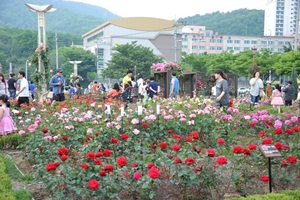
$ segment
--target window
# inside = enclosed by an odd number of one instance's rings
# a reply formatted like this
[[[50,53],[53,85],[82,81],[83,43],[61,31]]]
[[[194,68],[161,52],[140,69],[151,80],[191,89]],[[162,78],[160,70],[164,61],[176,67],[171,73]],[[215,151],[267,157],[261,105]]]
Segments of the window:
[[[240,44],[240,40],[234,40],[235,45],[236,44]]]
[[[240,51],[240,47],[234,47],[234,51]]]
[[[217,50],[223,50],[223,47],[219,47],[218,45]]]
[[[193,38],[192,41],[193,42],[198,42],[198,39],[197,38]]]
[[[244,47],[244,50],[250,50],[250,47]]]
[[[244,40],[244,44],[250,44],[250,40]]]
[[[257,41],[252,40],[251,43],[252,44],[257,44]]]
[[[222,43],[224,41],[221,39],[217,39],[217,43]]]
[[[227,39],[227,43],[233,43],[233,40],[229,39],[228,41]]]
[[[210,43],[215,43],[217,41],[214,39],[210,39]]]
[[[215,47],[214,46],[210,46],[210,50],[215,50]]]
[[[200,50],[206,50],[206,47],[204,46],[200,46]]]
[[[228,52],[229,51],[233,50],[233,47],[227,47]]]
[[[283,45],[283,41],[278,41],[278,45]]]
[[[192,49],[198,49],[198,46],[192,46]]]
[[[263,45],[267,45],[267,41],[261,41],[262,46]]]
[[[182,38],[182,41],[188,41],[188,38]]]
[[[184,49],[187,49],[189,47],[186,45],[182,45],[183,50]]]

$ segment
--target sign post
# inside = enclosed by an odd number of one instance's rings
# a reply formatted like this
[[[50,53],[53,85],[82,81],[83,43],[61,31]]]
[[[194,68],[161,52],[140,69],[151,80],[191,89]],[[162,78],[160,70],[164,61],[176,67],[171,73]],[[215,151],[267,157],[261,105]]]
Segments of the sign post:
[[[278,150],[274,145],[262,145],[259,147],[261,151],[266,158],[268,158],[268,164],[269,180],[269,192],[272,193],[272,181],[271,164],[272,164],[271,159],[276,157],[280,157],[282,156],[280,152]]]

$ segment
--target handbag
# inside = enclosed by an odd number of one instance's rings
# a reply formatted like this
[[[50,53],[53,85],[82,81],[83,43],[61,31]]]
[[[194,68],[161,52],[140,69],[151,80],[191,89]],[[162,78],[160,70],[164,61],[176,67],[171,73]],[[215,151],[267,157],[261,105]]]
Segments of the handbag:
[[[46,98],[48,99],[52,99],[53,97],[53,92],[51,91],[50,90],[47,94]]]
[[[265,92],[262,90],[260,90],[259,96],[262,98],[265,96]]]

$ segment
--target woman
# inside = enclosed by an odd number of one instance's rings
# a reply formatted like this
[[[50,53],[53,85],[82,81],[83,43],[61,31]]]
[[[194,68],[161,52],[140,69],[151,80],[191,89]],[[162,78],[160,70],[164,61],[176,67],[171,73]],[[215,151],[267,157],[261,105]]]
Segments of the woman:
[[[250,79],[250,87],[251,85],[250,91],[251,101],[253,104],[254,105],[258,103],[259,99],[260,91],[263,90],[263,81],[259,78],[260,74],[259,72],[254,72],[253,76],[254,77]]]
[[[0,75],[0,95],[7,95],[8,97],[8,86],[3,74],[1,72]]]
[[[229,96],[228,85],[227,77],[223,72],[222,70],[217,70],[215,71],[216,87],[216,105],[219,107],[228,107],[230,102]]]
[[[121,94],[121,90],[118,83],[115,83],[111,91],[107,93],[107,95],[105,99],[106,104],[107,103],[112,102],[114,98],[116,98]]]
[[[16,128],[13,120],[11,116],[10,115],[10,111],[9,106],[10,108],[10,103],[8,100],[9,98],[5,95],[0,95],[0,136],[2,135],[6,135],[11,133],[17,130],[17,128]]]

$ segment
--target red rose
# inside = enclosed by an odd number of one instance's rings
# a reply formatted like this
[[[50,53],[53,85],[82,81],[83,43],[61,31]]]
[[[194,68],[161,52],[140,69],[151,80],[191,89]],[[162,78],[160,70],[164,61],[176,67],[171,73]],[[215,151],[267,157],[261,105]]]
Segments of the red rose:
[[[122,156],[117,159],[117,164],[122,167],[125,166],[126,166],[127,162],[127,159],[124,157]]]
[[[218,144],[223,145],[225,141],[223,138],[218,138],[217,141]]]
[[[55,171],[57,167],[58,167],[56,163],[53,163],[51,162],[47,164],[46,169],[48,171]]]
[[[281,145],[283,144],[279,142],[275,142],[274,145],[278,150],[281,150],[283,145]]]
[[[192,137],[191,136],[187,136],[186,138],[186,142],[192,142]]]
[[[121,139],[123,140],[127,140],[129,138],[128,134],[124,133],[121,135]]]
[[[95,132],[95,136],[99,136],[99,132]]]
[[[293,134],[293,130],[291,129],[286,129],[285,132],[286,133],[290,135]]]
[[[139,165],[135,162],[134,161],[131,165],[132,168],[134,168],[138,166]]]
[[[284,167],[286,167],[290,164],[289,163],[288,161],[284,159],[284,160],[281,161],[281,165]]]
[[[100,172],[99,170],[99,175],[102,176],[106,176],[106,171],[105,170],[101,170]]]
[[[266,133],[262,131],[261,130],[258,134],[258,137],[262,137],[266,136]]]
[[[202,171],[203,167],[201,166],[197,166],[199,167],[194,168],[193,172],[194,170],[194,174],[195,173]]]
[[[249,149],[245,148],[243,150],[243,154],[246,155],[251,155],[251,151]]]
[[[173,150],[177,152],[180,150],[180,145],[176,144],[175,143],[172,147]]]
[[[88,169],[89,167],[89,165],[85,163],[81,164],[80,167],[84,169]]]
[[[154,163],[151,162],[147,165],[148,169],[149,169],[155,166]]]
[[[88,182],[88,186],[93,190],[94,190],[98,189],[99,185],[99,182],[97,180],[93,179]]]
[[[102,160],[97,158],[94,159],[94,164],[97,165],[101,165],[102,164]]]
[[[125,178],[128,178],[129,177],[128,172],[129,171],[124,171],[123,175],[124,175]]]
[[[174,133],[174,130],[170,129],[166,132],[168,132],[170,134]]]
[[[64,135],[63,137],[62,135],[62,139],[67,141],[68,140],[68,136]]]
[[[68,155],[68,149],[65,147],[63,147],[59,149],[58,150],[57,152],[59,156],[66,155]]]
[[[118,142],[118,139],[116,138],[111,138],[110,141],[110,143],[115,144],[119,143]]]
[[[142,123],[141,126],[143,128],[148,128],[149,127],[147,123]]]
[[[96,152],[95,155],[97,157],[103,157],[104,156],[103,152]]]
[[[182,162],[183,161],[179,158],[175,158],[174,163],[177,164],[181,164]]]
[[[256,150],[257,147],[256,144],[249,144],[248,147],[250,150]]]
[[[154,167],[153,167],[149,169],[148,172],[148,176],[153,179],[156,179],[160,177],[160,173],[159,169],[158,169]]]
[[[174,134],[173,133],[172,138],[178,141],[182,140],[181,139],[181,136],[176,134]]]
[[[152,144],[151,147],[151,149],[156,149],[156,145],[154,144]]]
[[[272,121],[266,121],[266,122],[269,126],[273,126],[274,125]]]
[[[88,145],[88,142],[82,142],[83,147],[84,145]]]
[[[43,151],[43,147],[39,146],[41,147],[38,147],[39,151]]]
[[[274,130],[274,134],[281,134],[282,132],[281,128],[277,128]]]
[[[87,137],[86,135],[86,140],[89,140],[93,138],[91,137],[93,136],[89,135]]]
[[[68,156],[67,155],[64,155],[60,156],[60,158],[63,162],[64,161],[68,159]]]
[[[299,127],[298,126],[294,126],[293,128],[292,126],[292,130],[296,132],[299,132]]]
[[[88,152],[87,154],[87,158],[89,159],[93,159],[92,160],[96,158],[96,156],[94,152]]]
[[[160,144],[160,148],[163,149],[164,149],[168,148],[168,144],[165,142],[161,142]]]
[[[228,164],[227,163],[227,158],[224,156],[219,156],[216,160],[216,162],[220,165]]]
[[[135,172],[133,175],[133,179],[135,180],[139,180],[142,176],[143,175],[139,172]]]
[[[249,125],[250,127],[254,127],[255,125],[254,121],[253,123],[252,121]]]
[[[48,132],[48,129],[47,128],[43,128],[42,131],[44,134]]]
[[[103,154],[105,155],[103,156],[109,157],[113,154],[112,153],[109,149],[104,149]]]
[[[269,177],[267,175],[262,175],[260,178],[263,182],[267,183],[269,181]]]
[[[195,164],[195,159],[191,158],[188,157],[188,159],[187,157],[185,161],[186,165],[191,165]]]
[[[287,145],[283,145],[282,148],[282,150],[288,150],[290,147]]]
[[[290,163],[297,163],[297,158],[295,156],[291,155],[287,157],[286,160]]]
[[[199,139],[199,133],[195,131],[194,131],[190,133],[190,136],[194,139]]]
[[[214,149],[207,149],[207,153],[209,157],[215,157],[216,155],[216,153]]]
[[[232,150],[234,154],[239,154],[243,153],[243,147],[239,145],[235,145],[237,146],[234,146],[233,150]]]
[[[108,164],[104,166],[103,167],[103,171],[104,169],[106,173],[112,172],[114,168],[113,165],[109,164]]]
[[[270,138],[265,138],[262,142],[263,146],[264,145],[272,144],[272,139]]]
[[[54,165],[57,167],[61,166],[60,165],[60,163],[58,162],[54,162]]]

